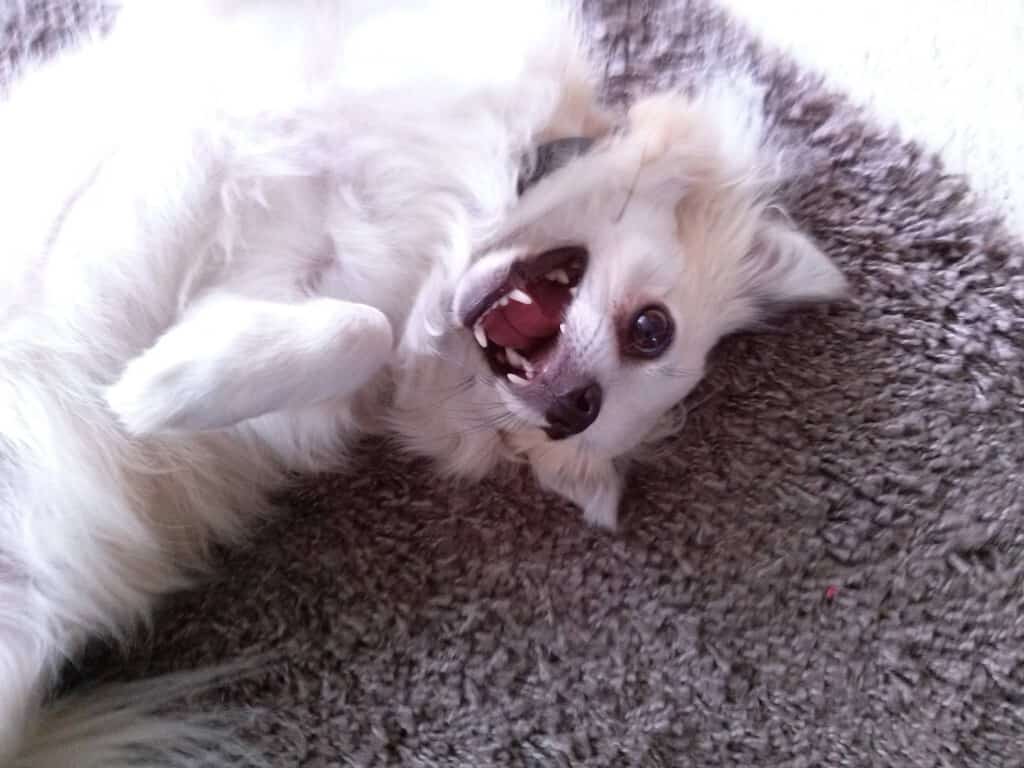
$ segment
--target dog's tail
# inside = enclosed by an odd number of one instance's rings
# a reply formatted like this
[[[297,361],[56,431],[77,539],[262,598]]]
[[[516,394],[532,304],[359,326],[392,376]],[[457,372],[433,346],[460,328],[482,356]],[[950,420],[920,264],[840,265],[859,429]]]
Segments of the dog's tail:
[[[239,713],[207,715],[178,715],[182,703],[225,680],[224,670],[180,674],[124,684],[107,685],[61,697],[41,712],[11,768],[225,768],[265,768],[269,764],[246,746],[240,731],[257,716],[255,710]]]

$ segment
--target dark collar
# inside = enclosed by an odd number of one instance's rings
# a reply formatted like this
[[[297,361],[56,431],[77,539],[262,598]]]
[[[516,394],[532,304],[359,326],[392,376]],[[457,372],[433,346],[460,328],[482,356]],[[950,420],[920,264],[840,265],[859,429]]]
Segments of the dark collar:
[[[583,137],[570,137],[555,140],[538,145],[534,152],[523,159],[517,184],[517,191],[520,196],[527,190],[555,171],[563,167],[576,158],[587,153],[594,143],[594,139]]]

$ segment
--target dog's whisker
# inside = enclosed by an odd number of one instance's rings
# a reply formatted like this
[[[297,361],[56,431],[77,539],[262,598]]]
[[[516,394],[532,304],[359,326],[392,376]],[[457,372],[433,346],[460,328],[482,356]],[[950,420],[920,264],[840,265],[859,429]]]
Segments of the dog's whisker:
[[[481,422],[459,429],[430,436],[429,438],[420,437],[420,442],[426,443],[445,442],[467,436],[490,431],[498,432],[503,430],[514,431],[529,426],[525,422],[510,412],[507,412],[495,418],[482,420]]]
[[[725,390],[725,387],[720,386],[715,388],[697,401],[693,403],[682,402],[679,407],[683,408],[688,414],[692,414],[703,408]]]
[[[703,371],[699,369],[687,368],[663,367],[651,368],[647,373],[651,376],[664,376],[676,378],[698,378],[703,376]]]
[[[614,220],[615,224],[621,222],[634,196],[636,187],[639,181],[640,175],[645,162],[647,147],[646,142],[641,150],[641,155],[634,175],[627,193],[627,195],[622,207]]]

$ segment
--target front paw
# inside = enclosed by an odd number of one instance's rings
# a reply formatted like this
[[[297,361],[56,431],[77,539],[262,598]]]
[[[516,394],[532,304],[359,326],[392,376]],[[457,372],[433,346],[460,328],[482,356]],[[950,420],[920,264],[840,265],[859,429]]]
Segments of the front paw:
[[[128,364],[120,380],[104,393],[111,409],[130,434],[143,435],[166,431],[199,431],[225,428],[268,413],[296,408],[351,395],[379,372],[391,355],[394,337],[387,317],[373,307],[329,299],[311,299],[299,304],[280,304],[227,295],[215,295],[201,303],[150,348]]]
[[[132,361],[117,382],[106,390],[105,397],[107,404],[125,430],[131,435],[140,436],[184,427],[182,407],[190,399],[184,390],[186,386],[183,369],[157,370],[150,359],[143,356]]]

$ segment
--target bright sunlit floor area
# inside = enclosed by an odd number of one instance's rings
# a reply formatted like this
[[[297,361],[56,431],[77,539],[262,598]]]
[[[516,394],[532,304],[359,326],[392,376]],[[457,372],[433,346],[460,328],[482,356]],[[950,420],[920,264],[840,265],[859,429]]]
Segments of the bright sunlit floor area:
[[[951,171],[967,173],[978,192],[1004,211],[1012,228],[1024,234],[1024,2],[1020,0],[897,0],[861,0],[851,3],[829,0],[722,0],[723,4],[763,36],[766,41],[789,52],[802,63],[826,75],[832,83],[890,123],[897,123],[905,133],[941,153]]]

